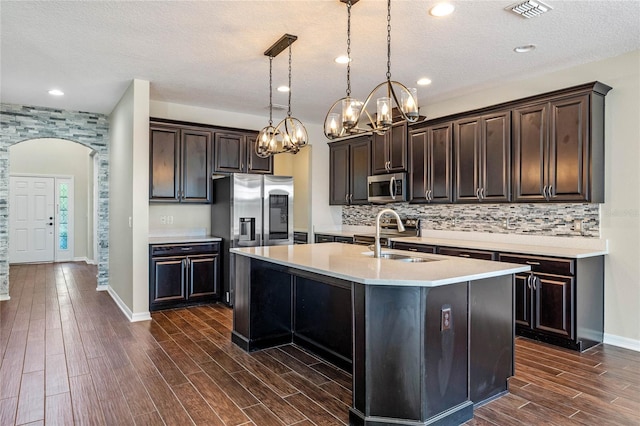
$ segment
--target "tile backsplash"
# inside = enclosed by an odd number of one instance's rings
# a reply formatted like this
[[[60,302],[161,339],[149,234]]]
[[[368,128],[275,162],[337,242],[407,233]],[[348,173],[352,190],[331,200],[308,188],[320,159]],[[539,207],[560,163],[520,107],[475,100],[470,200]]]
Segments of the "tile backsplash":
[[[387,207],[397,211],[402,217],[420,218],[422,221],[421,228],[427,230],[470,231],[490,233],[517,234],[529,234],[549,236],[600,238],[600,205],[585,203],[569,204],[565,203],[557,204],[548,203],[528,204],[450,204],[443,205],[426,204],[395,203],[386,205],[343,206],[342,225],[374,225],[376,214],[382,209]]]

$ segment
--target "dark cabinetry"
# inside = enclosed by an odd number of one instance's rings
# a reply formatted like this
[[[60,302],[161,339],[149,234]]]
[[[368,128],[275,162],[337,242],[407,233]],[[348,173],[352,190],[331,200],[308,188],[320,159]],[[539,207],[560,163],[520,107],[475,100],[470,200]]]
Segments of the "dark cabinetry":
[[[511,167],[511,133],[510,110],[458,120],[454,127],[454,153],[455,185],[454,202],[481,201],[498,202],[510,200]]]
[[[216,300],[220,297],[219,282],[219,243],[172,244],[150,245],[150,271],[149,306],[150,311]]]
[[[515,310],[516,332],[520,335],[582,351],[602,341],[603,333],[603,291],[603,260],[602,256],[582,259],[569,259],[509,254],[499,254],[499,261],[531,265],[532,272],[517,274],[515,280]]]
[[[194,128],[157,125],[152,124],[150,128],[150,165],[149,194],[150,201],[157,202],[209,203],[211,199],[210,188],[211,161],[212,155],[211,132]]]
[[[245,133],[239,132],[216,132],[214,142],[214,172],[219,173],[256,173],[273,174],[273,157],[263,158],[256,155],[254,147],[257,134],[250,132]]]
[[[354,238],[345,236],[339,236],[327,234],[318,234],[316,233],[314,237],[315,243],[338,242],[352,244]]]
[[[530,104],[518,107],[513,110],[514,189],[514,201],[537,201],[604,202],[604,97],[611,88],[600,83],[593,83],[587,87],[573,92],[549,97]]]
[[[415,244],[403,242],[395,242],[396,241],[392,242],[392,249],[409,251],[416,252],[436,254],[436,246],[423,244]]]
[[[443,255],[460,257],[487,260],[495,260],[496,256],[494,252],[488,251],[467,249],[461,248],[439,247],[436,253]]]
[[[400,122],[394,124],[391,129],[383,135],[379,135],[374,133],[372,143],[372,174],[382,174],[392,172],[402,172],[407,171],[407,122]]]
[[[370,174],[371,168],[371,136],[364,136],[344,141],[330,143],[330,205],[366,204],[368,200],[367,178]]]
[[[431,126],[426,128],[411,131],[409,138],[410,142],[409,146],[411,159],[410,192],[410,202],[424,202],[447,203],[452,201],[451,169],[452,137],[452,124],[448,122],[443,124]]]
[[[308,242],[308,232],[294,231],[294,244],[307,244]]]

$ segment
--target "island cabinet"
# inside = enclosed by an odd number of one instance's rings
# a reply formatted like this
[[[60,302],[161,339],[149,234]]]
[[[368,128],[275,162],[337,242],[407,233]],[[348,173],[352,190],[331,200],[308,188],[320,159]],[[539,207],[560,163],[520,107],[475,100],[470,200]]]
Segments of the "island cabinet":
[[[273,157],[266,158],[262,158],[257,155],[255,151],[255,142],[258,134],[254,132],[216,132],[214,142],[214,173],[242,173],[273,174]]]
[[[427,127],[423,129],[415,129],[410,132],[409,139],[409,145],[411,162],[410,169],[410,202],[417,203],[449,203],[453,201],[452,190],[452,122],[446,122],[441,124]]]
[[[173,126],[152,123],[150,127],[150,159],[149,198],[150,202],[181,203],[211,203],[211,163],[212,157],[211,132],[196,128]]]
[[[330,205],[347,205],[368,204],[368,195],[367,178],[371,173],[371,136],[362,136],[357,138],[331,143],[329,147],[330,151]]]
[[[319,243],[336,242],[352,244],[353,242],[353,237],[335,235],[327,234],[316,233],[314,236],[314,242]]]
[[[549,201],[585,202],[604,203],[604,97],[611,88],[601,83],[597,82],[575,88],[571,91],[560,93],[513,108],[513,134],[514,202]]]
[[[454,256],[458,257],[479,259],[486,260],[496,260],[497,254],[491,251],[476,250],[460,248],[444,247],[438,247],[437,252],[439,254],[450,256]]]
[[[383,174],[393,172],[405,172],[408,170],[407,165],[407,125],[406,120],[393,124],[392,128],[383,135],[379,135],[374,133],[372,143],[372,174]]]
[[[179,307],[218,300],[220,296],[219,264],[220,242],[211,242],[209,243],[158,244],[150,245],[149,311]]]
[[[507,202],[511,199],[511,111],[501,111],[485,115],[466,118],[457,121],[454,125],[454,167],[455,179],[454,202]]]
[[[577,259],[570,259],[499,253],[499,261],[531,265],[531,272],[517,274],[515,281],[515,314],[517,334],[576,350],[582,351],[601,342],[603,338],[604,312],[604,261],[602,256]]]

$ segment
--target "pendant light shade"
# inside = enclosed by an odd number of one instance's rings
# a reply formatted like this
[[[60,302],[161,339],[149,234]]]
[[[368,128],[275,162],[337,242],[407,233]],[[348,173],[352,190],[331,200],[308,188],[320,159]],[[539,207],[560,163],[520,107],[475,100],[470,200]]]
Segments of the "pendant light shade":
[[[269,73],[269,89],[270,93],[269,110],[270,117],[269,124],[260,131],[257,137],[255,145],[255,151],[258,156],[262,158],[266,158],[276,154],[285,153],[296,154],[300,149],[308,144],[308,134],[305,127],[301,121],[291,115],[291,97],[292,63],[291,44],[298,38],[294,35],[286,34],[267,50],[264,54],[269,57],[270,64]],[[286,48],[288,48],[289,56],[289,71],[288,78],[289,82],[288,103],[288,109],[287,116],[274,127],[272,117],[273,108],[272,95],[272,59]]]
[[[347,5],[347,53],[348,57],[347,68],[347,96],[336,101],[330,108],[325,118],[324,133],[329,140],[351,135],[374,132],[378,134],[383,134],[391,128],[394,120],[405,120],[409,122],[416,122],[419,117],[419,108],[416,88],[409,88],[399,82],[391,80],[391,0],[387,0],[387,67],[386,80],[375,87],[363,102],[351,97],[350,78],[351,6],[358,0],[339,0]]]

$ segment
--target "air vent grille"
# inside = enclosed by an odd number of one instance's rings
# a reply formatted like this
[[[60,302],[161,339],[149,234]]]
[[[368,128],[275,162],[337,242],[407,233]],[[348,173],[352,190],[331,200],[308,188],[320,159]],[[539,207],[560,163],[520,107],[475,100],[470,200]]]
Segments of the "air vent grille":
[[[511,5],[505,9],[508,10],[525,18],[531,18],[536,17],[553,9],[548,5],[540,1],[527,0],[527,1]]]

